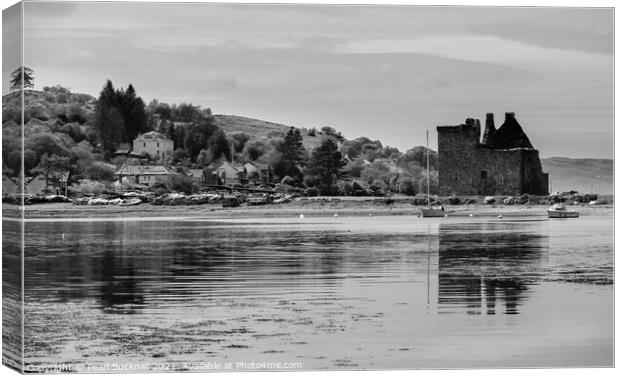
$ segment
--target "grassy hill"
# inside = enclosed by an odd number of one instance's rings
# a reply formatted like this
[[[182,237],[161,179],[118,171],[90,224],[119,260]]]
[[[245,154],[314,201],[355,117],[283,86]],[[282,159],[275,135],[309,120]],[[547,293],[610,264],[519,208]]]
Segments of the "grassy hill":
[[[239,116],[218,114],[219,115],[215,115],[217,125],[229,134],[235,132],[244,132],[252,136],[252,138],[259,138],[267,135],[271,132],[279,132],[284,135],[287,133],[291,126],[257,119]],[[308,151],[320,145],[321,141],[321,136],[309,136],[307,128],[299,128],[302,136],[304,146]]]
[[[552,191],[565,191],[576,190],[584,193],[594,191],[595,193],[604,194],[613,194],[613,159],[576,159],[561,157],[551,157],[553,158],[542,159],[542,166],[544,171],[549,173]]]

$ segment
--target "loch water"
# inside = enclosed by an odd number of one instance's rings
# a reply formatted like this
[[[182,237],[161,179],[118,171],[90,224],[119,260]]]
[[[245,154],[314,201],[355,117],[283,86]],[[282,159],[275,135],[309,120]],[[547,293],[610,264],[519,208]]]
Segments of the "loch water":
[[[613,215],[609,214],[584,216],[576,220],[548,220],[540,215],[499,219],[495,217],[455,217],[424,219],[413,216],[294,217],[237,219],[79,220],[26,222],[24,314],[26,371],[39,371],[49,364],[69,364],[74,371],[116,371],[109,365],[145,366],[139,370],[165,371],[208,370],[208,364],[280,364],[300,369],[376,369],[605,366],[613,365]]]

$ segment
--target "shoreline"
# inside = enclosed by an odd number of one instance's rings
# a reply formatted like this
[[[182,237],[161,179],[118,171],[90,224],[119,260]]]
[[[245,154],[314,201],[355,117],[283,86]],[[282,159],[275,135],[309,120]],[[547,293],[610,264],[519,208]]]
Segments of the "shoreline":
[[[34,220],[73,219],[85,220],[111,218],[133,220],[148,220],[184,218],[228,219],[243,218],[282,217],[297,217],[301,215],[315,217],[340,215],[353,216],[367,216],[372,215],[383,216],[406,215],[417,216],[422,206],[396,202],[388,206],[381,200],[344,200],[336,198],[319,200],[295,200],[289,203],[258,206],[243,206],[231,208],[224,208],[220,205],[187,205],[167,206],[144,204],[133,206],[79,206],[68,203],[44,203],[25,206],[24,215],[26,221]],[[500,205],[470,204],[468,205],[444,205],[448,217],[484,216],[495,217],[499,215],[510,217],[534,216],[546,217],[547,205]],[[584,216],[609,213],[613,216],[614,203],[602,205],[569,205]],[[3,220],[19,220],[20,205],[3,204]]]

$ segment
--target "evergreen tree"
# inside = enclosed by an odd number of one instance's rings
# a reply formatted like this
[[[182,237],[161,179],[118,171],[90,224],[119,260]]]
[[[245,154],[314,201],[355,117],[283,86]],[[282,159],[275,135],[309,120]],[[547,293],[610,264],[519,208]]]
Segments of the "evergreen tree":
[[[336,143],[329,138],[325,138],[320,146],[313,151],[312,157],[306,170],[306,179],[309,184],[313,184],[320,190],[323,195],[330,195],[336,193],[335,189],[337,180],[342,176],[342,168],[346,163],[343,159]]]
[[[146,109],[145,105],[142,99],[136,95],[136,91],[131,83],[125,91],[121,90],[117,93],[119,106],[125,125],[125,137],[122,141],[129,142],[133,141],[139,134],[149,131],[148,127]]]
[[[124,119],[118,108],[117,94],[111,81],[108,79],[100,94],[95,109],[95,125],[98,132],[99,143],[103,155],[106,160],[110,158],[118,145],[124,139],[126,139]]]
[[[222,156],[226,158],[226,160],[231,161],[232,150],[231,147],[231,143],[223,131],[219,128],[211,138],[209,142],[209,149],[212,156],[212,160],[216,160]]]
[[[20,66],[10,74],[10,91],[21,89],[22,87],[22,77],[23,79],[23,88],[34,88],[34,71],[28,67]],[[22,75],[22,69],[23,71],[23,78]]]
[[[274,167],[274,171],[277,176],[281,178],[288,176],[299,179],[301,178],[301,173],[300,169],[304,164],[304,147],[302,142],[303,138],[299,130],[291,127],[288,132],[283,142],[278,146],[277,150],[281,155],[280,159],[276,163]]]

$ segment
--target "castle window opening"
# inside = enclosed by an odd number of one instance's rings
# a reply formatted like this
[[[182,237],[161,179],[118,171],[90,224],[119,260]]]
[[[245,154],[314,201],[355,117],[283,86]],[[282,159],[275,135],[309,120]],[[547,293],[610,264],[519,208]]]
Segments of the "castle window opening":
[[[481,171],[481,177],[482,179],[486,179],[488,175],[488,174],[486,170],[482,170],[484,171]]]

